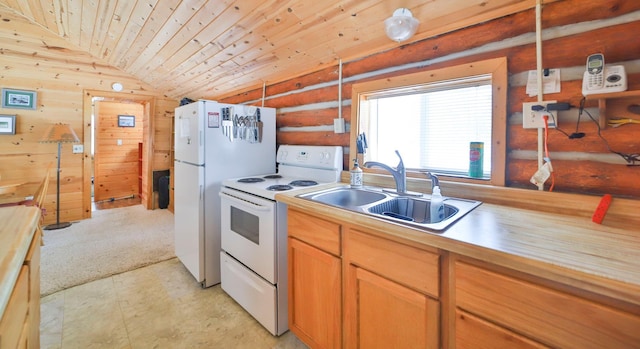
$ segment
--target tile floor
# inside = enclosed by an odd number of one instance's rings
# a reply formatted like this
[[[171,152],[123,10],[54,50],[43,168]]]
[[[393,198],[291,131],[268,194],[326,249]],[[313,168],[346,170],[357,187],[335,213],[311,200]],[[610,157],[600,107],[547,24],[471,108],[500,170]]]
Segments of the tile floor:
[[[189,348],[244,348],[259,349],[264,348],[303,349],[308,348],[290,332],[275,338],[217,286],[202,289],[176,258],[170,260],[68,289],[42,298],[41,303],[41,348]]]

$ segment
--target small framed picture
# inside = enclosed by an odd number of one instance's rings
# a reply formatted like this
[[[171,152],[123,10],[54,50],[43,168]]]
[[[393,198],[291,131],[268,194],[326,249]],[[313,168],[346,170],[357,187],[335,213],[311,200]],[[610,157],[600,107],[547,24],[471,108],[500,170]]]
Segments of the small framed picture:
[[[135,116],[133,115],[118,115],[118,127],[135,127]]]
[[[13,89],[3,88],[2,91],[2,107],[5,108],[30,109],[36,109],[36,99],[37,95],[36,91],[17,90]]]
[[[0,135],[14,135],[16,131],[16,115],[0,115]]]

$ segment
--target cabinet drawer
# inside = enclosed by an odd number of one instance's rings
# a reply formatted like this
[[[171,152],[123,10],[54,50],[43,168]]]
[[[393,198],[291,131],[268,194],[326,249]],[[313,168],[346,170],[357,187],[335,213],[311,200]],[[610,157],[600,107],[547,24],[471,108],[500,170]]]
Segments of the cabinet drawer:
[[[20,271],[19,275],[7,305],[0,321],[0,348],[17,348],[21,338],[23,327],[27,318],[28,308],[29,271],[27,266],[23,266]]]
[[[439,255],[435,253],[374,236],[350,229],[346,238],[345,250],[348,256],[349,263],[363,267],[396,282],[400,283],[437,298],[439,297]]]
[[[341,228],[340,224],[314,216],[289,208],[287,217],[288,223],[288,235],[296,238],[322,250],[337,256],[341,256]]]
[[[456,349],[536,349],[549,348],[538,343],[514,333],[510,331],[465,312],[458,309],[456,311]]]
[[[535,283],[508,276],[459,261],[455,265],[455,294],[457,306],[470,312],[552,347],[570,348],[636,348],[640,342],[640,316],[629,313],[570,294],[539,285]]]

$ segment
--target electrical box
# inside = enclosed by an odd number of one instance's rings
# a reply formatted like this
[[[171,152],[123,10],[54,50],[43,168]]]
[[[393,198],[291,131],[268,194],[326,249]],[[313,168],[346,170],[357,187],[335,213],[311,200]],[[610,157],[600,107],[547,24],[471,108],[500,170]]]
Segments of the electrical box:
[[[73,145],[72,148],[72,153],[76,154],[79,153],[83,153],[83,145],[81,144],[79,145]]]
[[[556,101],[544,101],[542,102],[531,102],[523,103],[523,128],[545,128],[544,118],[544,114],[548,116],[548,128],[555,128],[556,126],[558,114],[557,111],[547,111],[546,108],[547,104],[556,103]]]

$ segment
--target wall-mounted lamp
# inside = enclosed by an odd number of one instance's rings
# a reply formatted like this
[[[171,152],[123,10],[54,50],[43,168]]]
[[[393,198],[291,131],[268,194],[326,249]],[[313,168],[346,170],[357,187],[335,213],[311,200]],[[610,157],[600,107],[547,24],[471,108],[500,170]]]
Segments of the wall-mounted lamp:
[[[398,42],[405,41],[415,34],[419,25],[419,21],[413,17],[411,11],[406,8],[399,8],[394,11],[392,16],[386,19],[384,23],[387,36],[391,39]]]

